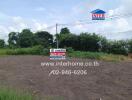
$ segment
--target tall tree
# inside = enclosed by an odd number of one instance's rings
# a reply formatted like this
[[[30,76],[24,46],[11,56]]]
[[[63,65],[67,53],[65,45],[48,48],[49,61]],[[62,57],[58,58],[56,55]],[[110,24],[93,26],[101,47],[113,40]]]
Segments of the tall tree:
[[[45,47],[48,47],[52,45],[53,43],[53,34],[52,36],[49,32],[43,31],[39,31],[41,32],[36,32],[34,37],[35,39],[35,45],[41,45]]]
[[[78,44],[78,36],[73,34],[62,34],[64,35],[59,35],[61,36],[59,40],[60,40],[60,47],[64,48],[65,47],[72,47],[73,49],[77,49],[79,47]]]
[[[5,41],[2,39],[0,39],[0,48],[4,48],[5,46]]]
[[[62,28],[60,32],[60,34],[70,34],[71,33],[69,29],[66,27],[64,28]]]
[[[10,47],[12,48],[17,47],[18,34],[17,32],[10,32],[8,36],[8,40],[9,46]]]
[[[33,46],[34,39],[33,38],[33,33],[28,29],[24,29],[24,31],[23,29],[21,33],[19,33],[18,38],[19,36],[18,41],[18,43],[20,47],[26,47],[24,48]]]
[[[98,43],[100,40],[100,36],[93,33],[94,34],[85,33],[81,33],[79,37],[79,42],[80,48],[79,49],[83,51],[98,51],[99,48]]]

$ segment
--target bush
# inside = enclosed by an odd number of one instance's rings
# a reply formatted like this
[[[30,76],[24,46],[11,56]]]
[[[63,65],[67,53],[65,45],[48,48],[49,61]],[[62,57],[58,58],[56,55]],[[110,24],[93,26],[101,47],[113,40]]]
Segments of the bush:
[[[66,52],[70,53],[74,52],[74,49],[71,47],[69,47],[65,49],[68,51]]]
[[[49,49],[42,49],[44,50],[39,54],[44,55],[46,56],[49,55]]]
[[[119,40],[121,41],[110,41],[107,45],[107,53],[117,54],[121,54],[126,55],[128,54],[128,45],[127,41]]]

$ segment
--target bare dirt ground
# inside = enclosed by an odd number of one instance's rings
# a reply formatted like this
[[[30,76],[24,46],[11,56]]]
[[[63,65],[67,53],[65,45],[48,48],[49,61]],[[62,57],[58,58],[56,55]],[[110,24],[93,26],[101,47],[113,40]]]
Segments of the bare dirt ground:
[[[41,62],[49,61],[49,57],[37,56],[6,56],[4,57],[0,57],[0,85],[3,86],[9,86],[20,89],[26,89],[33,92],[33,93],[41,96],[48,99],[41,99],[44,100],[132,100],[132,62],[109,62],[99,61],[100,65],[101,66],[95,67],[78,67],[74,68],[70,66],[71,67],[41,67]],[[49,72],[54,69],[84,69],[88,71],[88,74],[79,76],[80,75],[55,75],[49,76]],[[92,61],[94,60],[89,60],[73,59],[69,61],[83,61],[85,62]]]

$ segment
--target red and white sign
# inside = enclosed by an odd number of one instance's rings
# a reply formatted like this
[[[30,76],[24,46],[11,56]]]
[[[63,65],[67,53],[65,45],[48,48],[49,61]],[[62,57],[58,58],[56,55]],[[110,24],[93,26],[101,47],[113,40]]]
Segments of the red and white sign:
[[[50,49],[50,59],[61,60],[62,59],[66,59],[66,49]]]

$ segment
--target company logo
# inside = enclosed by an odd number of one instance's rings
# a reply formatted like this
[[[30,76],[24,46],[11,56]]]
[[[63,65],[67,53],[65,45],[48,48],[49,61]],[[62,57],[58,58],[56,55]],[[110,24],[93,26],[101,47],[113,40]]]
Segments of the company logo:
[[[66,59],[66,49],[50,49],[50,59],[53,60],[62,60]]]
[[[102,10],[98,9],[95,10],[91,12],[92,14],[92,20],[105,20],[105,14],[106,12]]]

